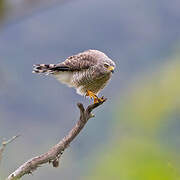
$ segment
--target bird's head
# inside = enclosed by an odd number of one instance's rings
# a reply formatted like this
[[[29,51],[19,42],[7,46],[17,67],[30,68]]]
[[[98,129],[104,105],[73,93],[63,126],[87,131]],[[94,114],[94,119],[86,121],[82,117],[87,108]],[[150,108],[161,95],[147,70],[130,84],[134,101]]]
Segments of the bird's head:
[[[108,58],[109,59],[104,60],[103,63],[103,67],[105,71],[105,72],[110,73],[114,73],[115,67],[116,65],[115,64],[112,60]]]

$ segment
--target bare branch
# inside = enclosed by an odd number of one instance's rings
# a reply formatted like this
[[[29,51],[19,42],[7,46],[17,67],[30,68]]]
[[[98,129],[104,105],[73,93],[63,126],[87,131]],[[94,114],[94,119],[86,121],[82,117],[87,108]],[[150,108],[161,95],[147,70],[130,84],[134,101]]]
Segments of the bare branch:
[[[0,162],[1,164],[2,156],[2,155],[5,149],[6,145],[7,145],[13,141],[18,137],[21,135],[16,135],[18,136],[14,136],[10,139],[6,141],[4,141],[2,142],[2,146],[0,148]]]
[[[35,170],[41,165],[47,163],[52,163],[53,167],[58,167],[59,163],[59,160],[64,151],[74,139],[80,132],[83,128],[87,122],[90,118],[94,117],[94,116],[91,112],[96,108],[105,102],[108,99],[104,99],[104,101],[98,103],[92,104],[87,107],[87,109],[84,108],[83,104],[79,103],[77,105],[80,111],[80,117],[78,121],[72,129],[59,143],[54,146],[47,152],[39,156],[33,158],[29,160],[22,165],[16,170],[11,174],[8,176],[7,180],[15,180],[19,179],[26,174],[30,174]]]

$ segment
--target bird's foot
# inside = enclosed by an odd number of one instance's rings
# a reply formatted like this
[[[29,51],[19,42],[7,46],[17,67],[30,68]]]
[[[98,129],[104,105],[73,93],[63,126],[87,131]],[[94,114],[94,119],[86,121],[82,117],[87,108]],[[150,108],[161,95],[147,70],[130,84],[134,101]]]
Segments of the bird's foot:
[[[94,104],[97,103],[104,102],[105,100],[106,99],[102,96],[101,98],[98,98],[96,94],[95,94],[91,91],[87,90],[86,95],[87,96],[88,96],[92,99],[94,100]]]
[[[94,97],[94,104],[97,103],[101,103],[105,101],[106,100],[103,96],[100,98],[96,97],[95,99]]]
[[[98,102],[104,102],[106,100],[103,95],[101,98],[98,98]]]

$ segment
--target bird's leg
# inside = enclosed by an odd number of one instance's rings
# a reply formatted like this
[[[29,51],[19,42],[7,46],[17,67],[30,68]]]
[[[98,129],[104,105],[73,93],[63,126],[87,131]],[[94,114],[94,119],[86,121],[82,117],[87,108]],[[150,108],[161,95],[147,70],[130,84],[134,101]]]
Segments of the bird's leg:
[[[98,102],[98,98],[92,91],[88,90],[87,89],[86,96],[88,96],[95,101],[93,102],[96,103]]]
[[[94,101],[94,105],[96,103],[103,102],[104,101],[104,97],[98,98],[96,94],[95,94],[91,91],[87,90],[86,95],[87,96],[89,96],[92,100],[92,97]]]

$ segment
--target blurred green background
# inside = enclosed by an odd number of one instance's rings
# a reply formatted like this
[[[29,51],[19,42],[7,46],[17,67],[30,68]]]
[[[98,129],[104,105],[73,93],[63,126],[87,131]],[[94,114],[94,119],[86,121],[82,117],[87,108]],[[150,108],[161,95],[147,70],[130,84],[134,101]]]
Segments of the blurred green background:
[[[0,142],[5,138],[7,139],[18,134],[22,135],[6,148],[0,168],[0,179],[3,179],[10,173],[27,160],[46,151],[65,135],[77,121],[79,114],[76,103],[80,101],[87,105],[91,102],[76,94],[74,90],[60,84],[54,79],[50,77],[31,74],[33,63],[56,63],[63,60],[70,55],[89,49],[98,49],[104,52],[116,62],[117,67],[112,80],[102,93],[109,100],[102,106],[95,110],[96,117],[90,120],[81,133],[64,153],[58,169],[45,165],[34,172],[34,176],[23,176],[25,180],[34,179],[38,180],[42,179],[87,180],[107,179],[128,180],[180,180],[180,157],[179,153],[180,145],[180,55],[179,51],[180,33],[180,1],[149,0],[114,0],[110,1],[104,0],[73,0],[66,1],[60,0],[54,0],[50,2],[46,0],[35,1],[31,0],[0,0]]]
[[[116,126],[113,131],[113,139],[106,148],[100,151],[101,155],[98,159],[94,159],[95,165],[89,179],[111,179],[142,180],[146,179],[151,180],[157,180],[161,179],[165,180],[180,179],[179,164],[180,160],[179,153],[179,125],[180,93],[180,63],[179,56],[170,58],[171,62],[164,65],[153,74],[147,74],[146,76],[137,78],[137,79],[129,89],[127,94],[120,103],[118,101],[116,108],[116,114],[115,121]]]

